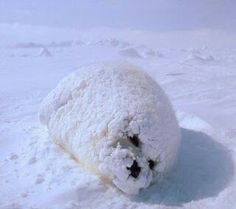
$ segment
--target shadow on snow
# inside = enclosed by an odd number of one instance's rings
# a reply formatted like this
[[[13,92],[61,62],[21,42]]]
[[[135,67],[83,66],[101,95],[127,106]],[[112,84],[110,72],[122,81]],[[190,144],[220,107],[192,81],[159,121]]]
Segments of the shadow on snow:
[[[204,133],[181,128],[182,139],[176,164],[163,181],[158,184],[154,185],[142,192],[138,196],[131,198],[137,202],[145,202],[150,204],[179,205],[189,202],[215,196],[225,188],[226,188],[233,176],[233,162],[231,158],[230,153],[223,145],[217,142]]]

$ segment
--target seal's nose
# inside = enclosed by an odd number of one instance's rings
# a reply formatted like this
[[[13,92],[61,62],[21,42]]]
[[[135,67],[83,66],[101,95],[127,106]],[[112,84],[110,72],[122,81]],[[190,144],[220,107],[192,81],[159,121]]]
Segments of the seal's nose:
[[[141,166],[140,168],[136,160],[134,160],[132,165],[130,166],[132,167],[127,167],[127,170],[131,170],[129,171],[131,172],[129,176],[131,176],[135,178],[137,178],[138,177],[141,170]]]

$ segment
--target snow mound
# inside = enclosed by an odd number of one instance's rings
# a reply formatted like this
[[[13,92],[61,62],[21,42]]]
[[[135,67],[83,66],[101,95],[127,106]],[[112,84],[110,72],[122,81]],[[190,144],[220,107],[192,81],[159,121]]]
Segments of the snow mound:
[[[155,51],[151,49],[147,50],[145,53],[146,57],[155,57],[162,58],[165,56],[163,54],[157,51]]]
[[[39,56],[43,56],[48,57],[52,56],[48,49],[45,47],[41,48],[41,49],[39,53]]]
[[[143,44],[141,45],[139,45],[135,47],[135,49],[142,57],[149,58],[162,58],[165,56],[162,53],[147,46]]]
[[[47,126],[51,138],[67,152],[73,156],[82,167],[98,175],[106,182],[112,183],[125,193],[132,194],[137,194],[141,189],[146,188],[152,183],[156,181],[163,173],[170,169],[175,160],[180,142],[180,133],[176,118],[169,101],[164,92],[152,78],[136,67],[128,64],[116,63],[104,63],[82,67],[65,78],[50,93],[43,101],[40,110],[40,121]]]
[[[119,54],[126,57],[135,58],[142,58],[142,57],[139,53],[135,48],[129,47],[131,48],[127,48],[119,51]]]
[[[111,47],[115,47],[119,46],[120,42],[120,41],[114,38],[110,39],[108,39],[107,42]]]
[[[117,47],[124,48],[129,46],[131,44],[125,41],[121,41],[115,38],[110,38],[108,39],[101,39],[97,41],[89,43],[92,45],[95,44],[93,45],[97,45],[109,47]]]
[[[201,51],[195,50],[191,50],[189,54],[188,55],[187,60],[196,60],[197,62],[205,64],[214,62],[215,60],[215,58],[211,55],[205,55],[200,52]]]

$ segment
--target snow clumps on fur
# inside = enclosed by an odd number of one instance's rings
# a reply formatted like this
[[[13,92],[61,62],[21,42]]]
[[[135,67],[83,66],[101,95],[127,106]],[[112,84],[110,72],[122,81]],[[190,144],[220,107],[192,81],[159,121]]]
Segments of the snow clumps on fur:
[[[48,127],[49,134],[56,144],[60,145],[63,149],[74,157],[82,167],[98,175],[104,180],[113,184],[127,194],[137,194],[142,189],[146,188],[165,172],[170,169],[176,158],[177,153],[180,141],[180,132],[174,112],[166,95],[157,83],[149,76],[135,66],[129,64],[117,63],[103,63],[82,67],[65,78],[49,94],[42,102],[40,110],[40,121]]]

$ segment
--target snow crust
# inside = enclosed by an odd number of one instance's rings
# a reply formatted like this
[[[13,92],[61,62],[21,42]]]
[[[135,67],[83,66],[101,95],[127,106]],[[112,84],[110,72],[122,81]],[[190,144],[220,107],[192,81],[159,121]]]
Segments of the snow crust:
[[[124,192],[130,194],[135,194],[139,193],[140,189],[146,188],[152,183],[158,180],[173,164],[175,160],[180,142],[180,133],[174,112],[166,95],[157,83],[149,76],[137,67],[127,63],[116,62],[112,63],[103,63],[86,66],[79,69],[63,79],[49,94],[42,102],[39,115],[40,121],[48,127],[49,134],[55,143],[60,145],[63,149],[75,158],[82,167],[100,176],[104,181],[113,183],[117,187]]]

